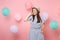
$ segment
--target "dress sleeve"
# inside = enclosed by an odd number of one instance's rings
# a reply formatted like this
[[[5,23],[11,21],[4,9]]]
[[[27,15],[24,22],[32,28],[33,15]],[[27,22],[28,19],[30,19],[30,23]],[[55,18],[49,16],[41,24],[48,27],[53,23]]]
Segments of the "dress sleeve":
[[[32,20],[32,16],[29,16],[28,19],[29,20],[31,21]]]
[[[45,18],[44,20],[43,16],[41,16],[42,24],[45,23]]]

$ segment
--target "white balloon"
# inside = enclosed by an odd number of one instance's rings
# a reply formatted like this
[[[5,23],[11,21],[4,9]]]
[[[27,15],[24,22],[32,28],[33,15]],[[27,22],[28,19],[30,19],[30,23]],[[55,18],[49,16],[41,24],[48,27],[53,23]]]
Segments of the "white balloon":
[[[44,12],[42,15],[42,17],[44,20],[45,22],[47,20],[49,16],[48,17],[48,13]]]
[[[17,14],[14,15],[14,18],[18,21],[22,20],[21,19],[21,15],[17,13]]]
[[[10,30],[12,33],[17,33],[18,29],[19,28],[15,25],[11,25]]]

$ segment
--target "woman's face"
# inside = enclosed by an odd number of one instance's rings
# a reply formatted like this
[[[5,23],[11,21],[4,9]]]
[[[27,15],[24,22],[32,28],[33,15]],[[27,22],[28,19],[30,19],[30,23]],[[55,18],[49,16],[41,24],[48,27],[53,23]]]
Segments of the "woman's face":
[[[33,11],[33,15],[37,15],[37,10],[35,9],[31,10]]]

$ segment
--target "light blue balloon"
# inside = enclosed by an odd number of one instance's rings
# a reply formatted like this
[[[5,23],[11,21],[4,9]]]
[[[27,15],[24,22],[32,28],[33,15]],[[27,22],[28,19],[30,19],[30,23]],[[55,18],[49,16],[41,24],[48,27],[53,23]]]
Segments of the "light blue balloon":
[[[8,16],[10,14],[10,10],[6,7],[2,9],[2,13],[4,16]]]
[[[58,27],[58,22],[56,20],[52,20],[50,23],[50,28],[54,30],[56,30]]]

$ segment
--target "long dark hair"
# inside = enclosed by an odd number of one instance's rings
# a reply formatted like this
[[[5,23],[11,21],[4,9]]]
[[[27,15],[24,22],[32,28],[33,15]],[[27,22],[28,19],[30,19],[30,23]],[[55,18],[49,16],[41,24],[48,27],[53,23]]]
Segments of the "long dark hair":
[[[33,7],[32,9],[32,13],[34,8],[35,9],[37,10],[37,23],[38,23],[42,22],[41,18],[39,14],[40,12],[37,8]],[[33,20],[34,22],[35,15],[31,15],[33,16]]]

